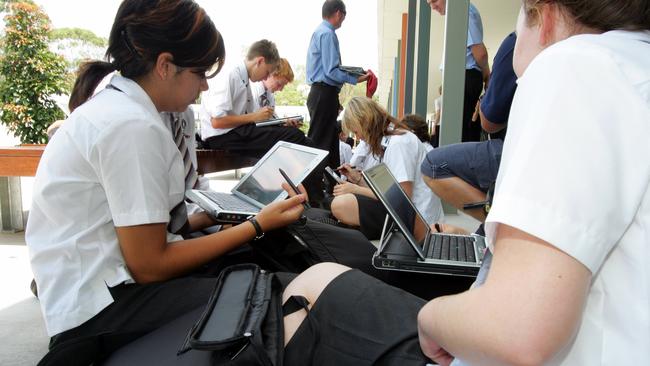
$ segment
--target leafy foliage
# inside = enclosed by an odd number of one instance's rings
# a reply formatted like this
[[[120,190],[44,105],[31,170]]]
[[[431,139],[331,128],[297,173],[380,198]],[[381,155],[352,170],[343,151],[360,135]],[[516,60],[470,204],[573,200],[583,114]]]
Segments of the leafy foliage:
[[[0,84],[0,121],[24,143],[47,143],[46,129],[55,120],[63,118],[64,114],[51,97],[62,93],[65,70],[65,61],[59,56],[50,51],[48,47],[49,35],[49,18],[39,7],[29,2],[3,2],[8,12],[5,18],[5,37],[3,41],[3,54],[0,60],[0,75],[4,78]]]
[[[302,106],[306,104],[307,94],[304,87],[305,85],[305,65],[298,65],[294,71],[294,80],[285,86],[283,90],[275,93],[276,105],[287,106]]]
[[[51,40],[63,40],[68,39],[77,40],[84,43],[95,46],[103,48],[107,48],[107,39],[99,36],[95,35],[92,31],[80,28],[60,28],[56,29],[53,29],[50,34]]]

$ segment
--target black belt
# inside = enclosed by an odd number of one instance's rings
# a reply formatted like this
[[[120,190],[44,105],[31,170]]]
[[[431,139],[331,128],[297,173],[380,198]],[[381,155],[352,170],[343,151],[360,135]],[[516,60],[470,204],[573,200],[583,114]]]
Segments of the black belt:
[[[330,85],[324,82],[315,82],[311,84],[313,85],[312,86],[322,87],[326,87],[339,89],[339,87]]]

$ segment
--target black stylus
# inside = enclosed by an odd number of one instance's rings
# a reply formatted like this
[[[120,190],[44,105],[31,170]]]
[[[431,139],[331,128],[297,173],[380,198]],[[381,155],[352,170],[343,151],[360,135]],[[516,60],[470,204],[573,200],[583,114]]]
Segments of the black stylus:
[[[295,193],[299,195],[301,194],[297,187],[283,170],[284,169],[279,168],[279,171],[285,180]],[[312,207],[305,201],[303,203],[304,209],[308,209]]]

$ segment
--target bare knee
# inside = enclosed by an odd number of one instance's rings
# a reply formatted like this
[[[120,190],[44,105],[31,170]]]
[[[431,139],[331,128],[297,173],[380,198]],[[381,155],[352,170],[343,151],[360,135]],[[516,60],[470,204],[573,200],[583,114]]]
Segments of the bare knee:
[[[337,218],[341,222],[348,225],[359,225],[358,203],[355,196],[352,194],[346,194],[339,196],[335,197],[331,204],[331,211],[335,218]]]
[[[286,288],[283,294],[283,302],[291,296],[303,296],[312,304],[315,302],[322,292],[333,279],[351,268],[335,263],[327,262],[317,264],[307,269],[294,279]]]
[[[309,302],[309,308],[311,308],[323,291],[332,280],[350,268],[334,263],[321,263],[311,267],[298,276],[288,285],[283,294],[283,304],[290,296],[304,296]],[[308,314],[304,309],[296,312],[289,314],[284,317],[284,345],[286,346]]]

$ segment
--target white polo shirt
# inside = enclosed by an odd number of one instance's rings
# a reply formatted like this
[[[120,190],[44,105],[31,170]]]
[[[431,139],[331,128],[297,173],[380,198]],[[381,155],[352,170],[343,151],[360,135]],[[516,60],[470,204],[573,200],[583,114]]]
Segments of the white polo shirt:
[[[585,307],[576,337],[551,363],[562,365],[650,365],[650,62],[650,32],[611,31],[601,35],[579,35],[552,46],[535,58],[519,81],[509,120],[508,137],[504,145],[493,206],[487,219],[486,231],[492,244],[499,223],[510,225],[548,242],[585,265],[593,275]]]
[[[168,222],[170,210],[184,198],[183,161],[170,133],[147,94],[132,80],[115,75],[110,83],[120,90],[105,89],[74,111],[47,145],[37,171],[33,192],[33,200],[26,231],[26,241],[29,249],[31,265],[39,290],[39,299],[48,335],[52,336],[82,324],[113,302],[108,288],[126,282],[134,282],[120,250],[115,227]],[[168,233],[168,241],[179,241],[180,237]]]
[[[243,61],[227,73],[221,73],[209,81],[209,90],[202,93],[201,100],[201,104],[203,108],[201,115],[201,136],[203,140],[213,136],[217,136],[229,132],[232,128],[215,129],[212,126],[210,118],[221,117],[228,115],[240,115],[252,113],[256,110],[255,103],[250,84],[251,84],[245,63]]]
[[[421,164],[426,156],[426,149],[423,143],[412,132],[407,132],[401,135],[391,135],[388,139],[388,143],[383,156],[382,162],[385,163],[398,182],[413,182],[413,191],[411,199],[418,210],[429,224],[443,221],[444,215],[440,198],[426,186],[420,168]]]

